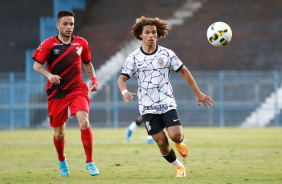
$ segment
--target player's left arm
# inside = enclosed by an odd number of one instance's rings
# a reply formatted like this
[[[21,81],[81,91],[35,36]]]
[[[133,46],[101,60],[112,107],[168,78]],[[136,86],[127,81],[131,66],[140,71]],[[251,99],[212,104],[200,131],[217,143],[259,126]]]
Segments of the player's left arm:
[[[83,62],[85,70],[87,74],[91,80],[89,87],[90,87],[91,91],[91,92],[99,90],[98,89],[98,85],[97,78],[96,78],[94,66],[92,65],[91,60],[90,62],[84,63]]]
[[[188,69],[184,66],[179,70],[179,71],[184,79],[194,92],[195,94],[198,105],[201,106],[201,101],[208,109],[208,107],[213,105],[210,103],[214,101],[208,96],[201,92],[196,83],[193,77]]]
[[[80,39],[84,42],[83,43],[81,57],[82,60],[84,65],[85,70],[90,79],[91,79],[89,87],[90,87],[91,92],[99,90],[98,89],[98,84],[97,79],[95,74],[95,70],[93,64],[91,62],[91,53],[89,45],[87,41],[83,38]]]

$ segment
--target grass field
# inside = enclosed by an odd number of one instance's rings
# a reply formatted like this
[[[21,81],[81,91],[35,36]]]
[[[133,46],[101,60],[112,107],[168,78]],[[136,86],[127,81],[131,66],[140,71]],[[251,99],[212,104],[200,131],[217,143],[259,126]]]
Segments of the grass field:
[[[134,132],[131,143],[127,143],[124,138],[125,128],[113,129],[92,128],[94,139],[94,160],[100,171],[100,175],[92,177],[85,169],[85,156],[80,137],[80,133],[79,129],[67,129],[66,136],[66,143],[65,152],[67,156],[71,175],[67,178],[62,178],[59,173],[57,162],[57,155],[52,141],[53,133],[53,129],[41,130],[32,130],[0,131],[0,184],[25,183],[77,183],[81,184],[88,183],[113,183],[117,184],[122,183],[164,183],[168,184],[173,183],[184,183],[217,184],[222,183],[226,184],[251,183],[282,183],[282,128],[276,128],[252,129],[228,128],[189,128],[184,128],[185,142],[189,150],[189,155],[188,159],[184,160],[177,155],[179,159],[185,165],[187,172],[187,178],[175,178],[176,170],[169,164],[165,160],[160,154],[156,145],[151,145],[145,144],[146,140],[146,133],[144,128],[139,128]]]

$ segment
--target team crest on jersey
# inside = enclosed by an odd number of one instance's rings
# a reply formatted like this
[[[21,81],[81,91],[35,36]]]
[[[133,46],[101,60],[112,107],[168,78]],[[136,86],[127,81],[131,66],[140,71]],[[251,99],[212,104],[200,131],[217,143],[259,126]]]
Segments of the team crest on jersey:
[[[152,130],[151,129],[151,126],[149,125],[149,121],[147,121],[146,120],[145,125],[148,131]]]
[[[82,47],[76,47],[77,51],[77,53],[80,57],[82,51]]]
[[[59,54],[60,50],[58,49],[54,49],[53,52],[54,50],[54,54]]]
[[[159,66],[163,66],[165,63],[163,59],[165,58],[163,57],[157,57],[156,59],[158,60],[157,63]]]

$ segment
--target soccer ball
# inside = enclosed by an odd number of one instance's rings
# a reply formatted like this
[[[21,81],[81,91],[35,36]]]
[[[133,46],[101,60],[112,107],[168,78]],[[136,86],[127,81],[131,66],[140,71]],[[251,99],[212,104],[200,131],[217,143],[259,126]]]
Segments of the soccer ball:
[[[216,22],[209,26],[209,27],[207,31],[207,38],[210,43],[215,46],[220,47],[227,45],[231,40],[232,36],[232,31],[231,29],[226,23],[222,22]]]

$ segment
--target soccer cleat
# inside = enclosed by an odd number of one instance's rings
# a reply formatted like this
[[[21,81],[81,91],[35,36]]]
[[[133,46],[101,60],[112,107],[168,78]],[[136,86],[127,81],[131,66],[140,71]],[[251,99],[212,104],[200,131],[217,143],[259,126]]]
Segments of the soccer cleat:
[[[129,143],[131,140],[132,132],[133,131],[128,128],[130,127],[127,127],[126,136],[125,134],[126,137],[126,139]]]
[[[86,163],[86,170],[88,170],[91,176],[94,176],[99,174],[99,170],[98,169],[93,162],[90,162]]]
[[[68,177],[69,175],[69,169],[67,165],[67,161],[66,156],[64,161],[59,161],[58,159],[59,169],[60,173],[62,177]]]
[[[184,166],[181,166],[177,168],[177,173],[176,177],[186,177],[186,174]]]
[[[174,145],[177,150],[177,151],[182,158],[185,159],[188,157],[188,150],[185,144],[183,143],[179,143],[181,144],[174,144]]]

